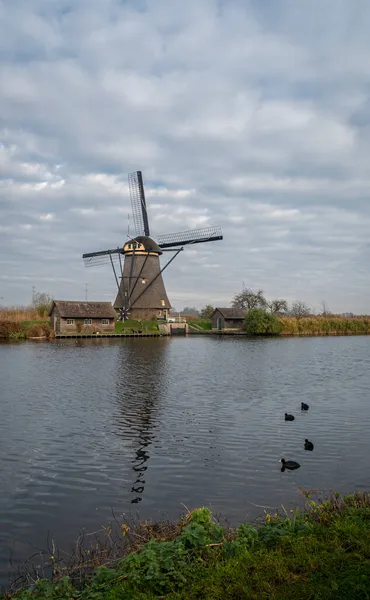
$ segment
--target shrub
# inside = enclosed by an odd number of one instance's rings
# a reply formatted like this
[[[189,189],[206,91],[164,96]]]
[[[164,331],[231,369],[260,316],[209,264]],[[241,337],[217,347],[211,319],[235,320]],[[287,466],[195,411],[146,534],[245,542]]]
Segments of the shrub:
[[[27,331],[27,338],[40,337],[50,338],[50,328],[48,324],[46,323],[41,323],[37,324],[34,324],[29,327]]]
[[[244,320],[244,329],[251,335],[278,335],[281,330],[281,324],[278,317],[274,314],[268,313],[263,309],[257,308],[249,311]]]
[[[0,338],[11,339],[18,339],[24,337],[24,330],[19,322],[11,321],[0,321]]]

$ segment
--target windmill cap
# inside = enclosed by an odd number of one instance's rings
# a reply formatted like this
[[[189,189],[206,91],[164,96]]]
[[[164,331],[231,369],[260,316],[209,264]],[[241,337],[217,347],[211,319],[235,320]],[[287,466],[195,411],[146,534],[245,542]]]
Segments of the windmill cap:
[[[158,244],[150,237],[148,236],[137,236],[134,240],[144,245],[146,251],[155,252],[162,255],[162,251]]]

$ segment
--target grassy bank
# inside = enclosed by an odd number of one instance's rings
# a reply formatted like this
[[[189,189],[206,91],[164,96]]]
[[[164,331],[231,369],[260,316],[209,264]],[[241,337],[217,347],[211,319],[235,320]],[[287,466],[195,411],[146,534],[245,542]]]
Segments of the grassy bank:
[[[144,321],[129,320],[125,321],[117,321],[115,324],[115,333],[130,333],[133,331],[141,331],[144,333],[153,333],[159,330],[157,321]]]
[[[210,330],[212,329],[212,325],[211,321],[203,320],[198,320],[196,321],[190,321],[188,324],[194,328],[196,329],[205,330]]]
[[[38,599],[122,600],[166,598],[175,600],[258,599],[344,599],[370,598],[370,496],[363,493],[341,498],[335,494],[328,502],[316,503],[307,495],[308,506],[305,511],[279,515],[266,513],[262,523],[254,525],[243,524],[235,530],[222,526],[213,519],[209,510],[202,508],[189,513],[182,521],[170,527],[142,524],[140,529],[131,528],[125,523],[118,528],[121,539],[133,541],[126,546],[131,552],[125,556],[117,556],[112,560],[106,552],[102,557],[101,566],[93,569],[86,550],[84,555],[86,564],[76,561],[63,568],[57,565],[55,557],[50,557],[54,568],[54,582],[43,580],[34,584],[33,589],[5,597],[23,600]],[[111,540],[112,529],[108,533]]]

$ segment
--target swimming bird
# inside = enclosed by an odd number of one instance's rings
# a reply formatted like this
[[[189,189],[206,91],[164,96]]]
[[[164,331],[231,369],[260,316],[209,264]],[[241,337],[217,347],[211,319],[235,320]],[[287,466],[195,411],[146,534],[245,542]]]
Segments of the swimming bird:
[[[282,471],[286,470],[284,469],[294,470],[300,468],[300,464],[298,462],[290,460],[286,461],[283,457],[280,462],[282,463]]]
[[[309,409],[309,405],[303,402],[301,402],[301,410],[306,411]]]
[[[312,451],[314,448],[314,446],[312,442],[307,439],[305,439],[305,443],[304,446],[305,450],[307,450]]]
[[[285,421],[291,421],[295,420],[295,417],[293,415],[286,413],[285,414]]]

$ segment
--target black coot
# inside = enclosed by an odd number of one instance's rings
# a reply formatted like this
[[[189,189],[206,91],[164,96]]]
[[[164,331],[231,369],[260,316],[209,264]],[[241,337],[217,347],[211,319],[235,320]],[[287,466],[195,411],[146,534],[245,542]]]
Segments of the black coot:
[[[314,446],[312,442],[307,439],[305,439],[304,449],[307,450],[312,451],[314,448]]]
[[[306,411],[309,409],[309,405],[303,402],[301,402],[301,410]]]
[[[285,421],[291,421],[295,420],[295,417],[293,415],[286,413],[285,414]]]
[[[285,469],[294,470],[300,468],[300,464],[298,462],[290,460],[286,461],[283,457],[280,462],[282,463],[282,469],[280,470],[284,471]]]

